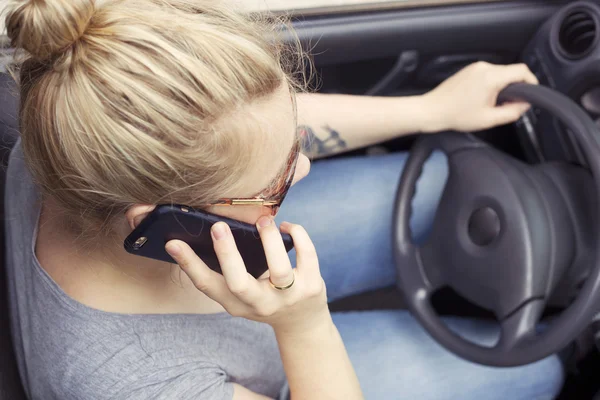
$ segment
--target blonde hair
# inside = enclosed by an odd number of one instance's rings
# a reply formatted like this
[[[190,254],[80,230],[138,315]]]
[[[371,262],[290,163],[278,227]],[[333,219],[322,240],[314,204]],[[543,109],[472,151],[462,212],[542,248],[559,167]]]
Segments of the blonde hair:
[[[81,230],[108,228],[113,218],[135,203],[156,204],[167,202],[192,205],[207,203],[235,190],[246,167],[256,154],[258,135],[240,134],[242,123],[234,114],[246,104],[274,93],[286,80],[291,85],[295,84],[289,65],[300,65],[299,48],[283,46],[275,40],[281,21],[267,22],[264,18],[250,17],[233,11],[220,0],[109,0],[102,2],[91,0],[30,0],[12,2],[7,9],[6,26],[12,46],[23,51],[17,65],[21,91],[20,126],[24,155],[34,178],[45,195],[50,195]]]

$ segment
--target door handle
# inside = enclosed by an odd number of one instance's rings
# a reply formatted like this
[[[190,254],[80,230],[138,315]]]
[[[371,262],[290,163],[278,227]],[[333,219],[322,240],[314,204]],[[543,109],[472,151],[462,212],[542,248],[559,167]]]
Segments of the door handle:
[[[419,62],[419,57],[417,51],[403,51],[398,57],[396,62],[390,71],[367,91],[364,94],[368,96],[372,96],[383,95],[392,91],[397,88],[417,69]]]

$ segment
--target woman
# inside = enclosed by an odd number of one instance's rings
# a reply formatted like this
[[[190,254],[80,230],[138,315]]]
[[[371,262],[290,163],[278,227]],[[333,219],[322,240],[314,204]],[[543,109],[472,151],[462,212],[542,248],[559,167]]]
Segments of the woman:
[[[294,188],[280,218],[305,224],[319,249],[319,258],[307,232],[299,225],[281,221],[280,230],[294,237],[295,270],[283,247],[281,237],[272,217],[289,187],[309,174],[309,159],[297,150],[297,124],[307,148],[323,154],[355,148],[411,132],[432,132],[445,129],[474,130],[516,120],[528,105],[512,104],[495,107],[495,96],[507,83],[536,80],[524,66],[472,65],[425,96],[390,99],[296,94],[280,47],[265,39],[270,25],[245,18],[212,1],[172,0],[35,0],[11,2],[6,19],[9,39],[26,57],[20,64],[21,104],[21,139],[11,157],[7,187],[8,238],[11,314],[20,372],[30,399],[226,399],[247,400],[283,397],[321,399],[402,398],[472,398],[553,399],[561,386],[562,370],[556,356],[522,368],[494,369],[470,364],[447,353],[429,339],[413,320],[402,312],[372,312],[331,315],[327,307],[326,282],[330,299],[394,283],[394,277],[388,233],[392,194],[405,158],[401,155],[331,161],[316,165],[313,178]],[[248,275],[226,223],[217,223],[210,229],[223,274],[209,270],[184,242],[171,241],[165,247],[180,267],[130,255],[121,248],[124,239],[158,203],[184,204],[257,225],[269,264],[269,273],[257,280]],[[416,200],[415,231],[426,231],[446,173],[442,156],[429,160]],[[486,325],[465,321],[449,321],[457,330],[480,341],[493,340],[495,332]],[[272,206],[204,206],[240,196],[273,200]]]

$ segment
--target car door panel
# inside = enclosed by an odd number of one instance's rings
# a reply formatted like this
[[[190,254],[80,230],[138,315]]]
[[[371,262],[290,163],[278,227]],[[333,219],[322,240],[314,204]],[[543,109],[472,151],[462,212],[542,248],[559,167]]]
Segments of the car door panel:
[[[510,1],[475,4],[462,4],[352,14],[299,17],[294,21],[294,33],[311,53],[321,77],[319,89],[325,92],[364,94],[393,68],[398,58],[403,52],[412,51],[418,55],[418,65],[413,71],[410,81],[411,85],[388,88],[388,93],[421,91],[432,87],[462,67],[474,61],[481,60],[497,63],[509,63],[517,60],[521,51],[542,23],[563,5],[564,1]],[[287,39],[293,40],[288,32]]]

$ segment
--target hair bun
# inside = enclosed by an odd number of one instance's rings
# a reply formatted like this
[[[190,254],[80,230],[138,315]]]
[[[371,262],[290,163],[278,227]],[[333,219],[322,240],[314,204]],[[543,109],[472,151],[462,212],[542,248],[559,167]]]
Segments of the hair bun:
[[[83,36],[94,13],[95,8],[93,0],[22,0],[14,2],[9,8],[6,19],[7,32],[13,47],[25,49],[33,58],[40,60],[50,59],[69,48]]]

